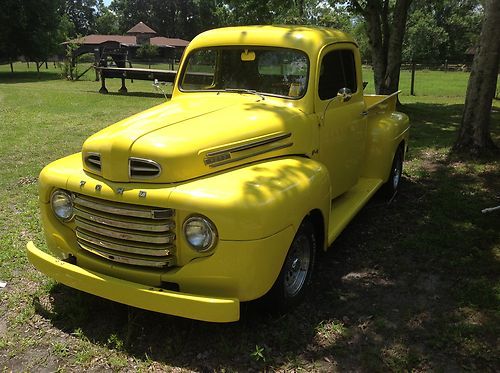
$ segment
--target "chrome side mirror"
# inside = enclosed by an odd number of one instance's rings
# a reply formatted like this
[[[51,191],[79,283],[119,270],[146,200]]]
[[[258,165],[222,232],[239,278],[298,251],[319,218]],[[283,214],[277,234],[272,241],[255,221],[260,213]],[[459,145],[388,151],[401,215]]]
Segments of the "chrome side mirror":
[[[349,101],[352,97],[352,91],[348,88],[342,88],[338,91],[337,96],[341,102],[345,102]]]

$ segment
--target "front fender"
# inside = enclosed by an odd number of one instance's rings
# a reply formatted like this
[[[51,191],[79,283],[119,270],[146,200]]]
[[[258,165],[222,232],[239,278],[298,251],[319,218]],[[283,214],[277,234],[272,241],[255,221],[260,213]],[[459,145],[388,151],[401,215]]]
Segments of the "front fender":
[[[319,209],[325,218],[329,216],[330,186],[328,171],[322,164],[304,157],[296,156],[269,160],[244,166],[233,170],[179,185],[173,190],[169,200],[170,207],[177,209],[179,214],[187,214],[179,217],[182,222],[191,213],[200,213],[210,218],[216,224],[221,240],[254,240],[268,237],[292,225],[296,231],[304,217],[313,209]]]

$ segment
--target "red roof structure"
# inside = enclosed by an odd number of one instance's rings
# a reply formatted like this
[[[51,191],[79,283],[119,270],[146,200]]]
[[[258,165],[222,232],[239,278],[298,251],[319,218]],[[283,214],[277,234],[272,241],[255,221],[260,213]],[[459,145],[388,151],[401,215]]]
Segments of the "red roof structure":
[[[122,86],[121,91],[126,92],[123,73],[132,78],[141,79],[152,76],[150,69],[136,69],[132,68],[132,60],[137,61],[146,60],[151,67],[151,61],[170,61],[171,66],[171,70],[174,70],[174,63],[180,59],[185,48],[189,43],[189,41],[177,38],[169,38],[162,36],[158,36],[157,32],[142,22],[139,22],[124,35],[103,35],[91,34],[62,43],[67,46],[70,44],[77,44],[77,48],[71,51],[71,63],[75,66],[78,56],[85,54],[94,54],[94,64],[82,74],[76,78],[76,80],[93,66],[97,69],[101,68],[101,77],[103,80],[101,91],[107,92],[104,81],[105,77],[118,77],[110,75],[119,74],[122,79]],[[154,51],[154,55],[146,58],[138,53],[142,47],[147,45],[156,46],[158,50]],[[156,71],[157,76],[163,79],[167,77],[171,78],[171,72],[167,73],[160,73]],[[104,73],[104,68],[106,68],[107,73]],[[108,64],[109,64],[115,67],[109,67]]]
[[[157,32],[142,22],[140,22],[134,26],[129,30],[128,29],[127,34],[132,34],[130,35],[137,34],[157,34]]]
[[[161,48],[169,48],[184,49],[189,43],[189,41],[177,38],[170,38],[162,36],[156,36],[157,32],[142,22],[140,22],[127,31],[126,35],[106,35],[92,34],[68,41],[62,44],[74,43],[91,46],[97,46],[106,43],[113,42],[121,44],[128,47],[137,47],[144,44],[149,44],[157,46]]]
[[[92,34],[76,39],[70,40],[62,44],[74,43],[79,44],[90,45],[88,44],[96,45],[108,42],[116,42],[128,46],[134,46],[138,45],[136,36],[124,35],[104,35]],[[170,38],[159,36],[157,37],[153,37],[149,39],[149,44],[161,47],[166,47],[185,48],[189,43],[189,41],[177,38]]]

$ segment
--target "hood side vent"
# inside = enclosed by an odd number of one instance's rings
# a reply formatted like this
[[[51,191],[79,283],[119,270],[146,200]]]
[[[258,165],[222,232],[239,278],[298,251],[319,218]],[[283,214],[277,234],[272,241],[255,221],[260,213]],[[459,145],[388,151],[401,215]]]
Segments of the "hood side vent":
[[[85,158],[85,163],[87,167],[91,170],[98,172],[101,172],[101,157],[99,153],[88,153],[86,157]]]
[[[139,158],[129,158],[129,177],[132,179],[149,179],[158,177],[161,173],[161,166],[156,162],[152,160]]]

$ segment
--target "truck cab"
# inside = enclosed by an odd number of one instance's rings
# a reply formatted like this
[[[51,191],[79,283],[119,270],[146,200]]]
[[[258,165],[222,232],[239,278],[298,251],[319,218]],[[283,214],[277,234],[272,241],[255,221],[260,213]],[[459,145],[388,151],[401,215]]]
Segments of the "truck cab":
[[[380,187],[391,195],[398,188],[409,137],[409,121],[407,115],[395,111],[396,96],[364,95],[360,56],[356,42],[344,32],[324,28],[289,26],[252,26],[217,29],[200,34],[188,46],[181,62],[170,101],[123,120],[89,137],[83,145],[81,152],[51,163],[42,170],[39,180],[41,213],[49,254],[28,243],[28,258],[38,269],[66,285],[119,302],[154,311],[207,321],[226,322],[239,320],[239,303],[264,297],[280,309],[286,310],[302,300],[310,284],[318,251],[328,249],[342,230]]]

